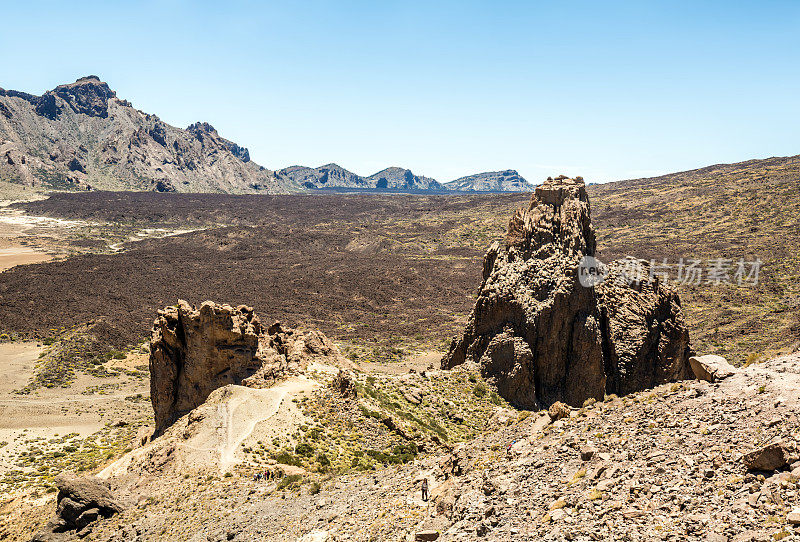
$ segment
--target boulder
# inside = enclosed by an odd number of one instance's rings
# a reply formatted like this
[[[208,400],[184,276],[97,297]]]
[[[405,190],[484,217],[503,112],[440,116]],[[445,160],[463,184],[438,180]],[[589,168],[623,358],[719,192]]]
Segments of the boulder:
[[[78,477],[72,473],[67,472],[59,475],[54,479],[58,488],[57,500],[56,517],[51,520],[33,537],[32,542],[47,542],[74,539],[75,532],[85,530],[98,519],[107,518],[122,511],[123,507],[114,497],[105,482],[92,476],[86,477]]]
[[[223,386],[235,384],[258,388],[270,387],[278,380],[303,371],[309,363],[316,361],[342,366],[346,362],[332,342],[319,331],[288,328],[278,322],[265,329],[251,307],[233,307],[206,301],[197,309],[185,301],[179,300],[177,305],[160,311],[153,328],[150,345],[151,401],[153,406],[156,436],[181,416],[203,403],[212,391]]]
[[[551,404],[548,410],[548,414],[551,421],[556,421],[563,418],[568,418],[570,415],[570,408],[565,404],[559,401]]]
[[[724,357],[716,355],[704,355],[702,356],[693,356],[689,358],[689,362],[694,375],[696,379],[712,382],[723,379],[736,373],[736,368],[729,364]]]
[[[537,187],[527,208],[517,211],[510,220],[504,243],[493,243],[483,259],[483,281],[463,335],[453,340],[441,363],[445,370],[469,361],[479,364],[483,375],[497,386],[499,393],[518,408],[544,408],[558,401],[580,407],[587,399],[602,400],[606,393],[622,394],[689,377],[689,337],[676,291],[650,275],[646,262],[625,259],[606,266],[594,259],[596,245],[588,198],[582,178],[571,179],[561,175]],[[633,264],[642,270],[630,280],[627,271]],[[589,282],[584,271],[590,267]]]
[[[596,447],[589,445],[581,447],[580,451],[581,459],[584,461],[589,461],[599,452]]]
[[[789,459],[789,451],[782,441],[776,441],[759,448],[743,456],[743,462],[748,470],[761,471],[774,471],[782,468],[788,465]]]
[[[439,532],[434,530],[425,530],[421,531],[417,531],[415,534],[414,540],[419,542],[430,541],[436,541],[439,537]]]

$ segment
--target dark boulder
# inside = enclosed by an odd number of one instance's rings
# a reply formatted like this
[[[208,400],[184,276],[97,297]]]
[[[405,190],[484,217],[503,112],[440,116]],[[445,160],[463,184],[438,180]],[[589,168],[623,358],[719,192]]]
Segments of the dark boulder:
[[[55,480],[58,488],[56,517],[51,520],[33,537],[32,542],[50,542],[68,540],[87,534],[91,524],[100,519],[108,518],[122,511],[123,507],[113,496],[106,482],[95,477],[78,477],[72,473],[64,473],[57,476]]]

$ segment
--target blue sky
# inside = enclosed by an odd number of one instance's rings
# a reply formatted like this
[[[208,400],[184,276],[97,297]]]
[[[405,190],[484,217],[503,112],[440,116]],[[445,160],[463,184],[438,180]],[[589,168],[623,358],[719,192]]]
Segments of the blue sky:
[[[297,164],[316,166],[333,161],[362,175],[393,164],[445,181],[478,171],[514,168],[534,183],[551,174],[583,175],[590,182],[645,176],[755,158],[800,154],[800,2],[463,2],[323,1],[272,3],[254,2],[25,2],[5,3],[0,41],[0,87],[39,93],[84,75],[97,74],[134,106],[182,128],[198,119],[212,123],[224,136],[248,147],[254,160],[272,169]]]

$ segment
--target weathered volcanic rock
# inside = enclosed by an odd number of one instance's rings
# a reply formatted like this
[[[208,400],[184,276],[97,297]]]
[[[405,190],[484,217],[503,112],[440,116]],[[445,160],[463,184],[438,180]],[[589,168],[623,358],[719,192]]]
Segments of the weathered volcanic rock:
[[[182,299],[178,305],[161,310],[154,323],[150,349],[151,395],[157,434],[161,432],[178,418],[203,403],[213,390],[229,384],[237,384],[258,388],[271,386],[277,380],[304,370],[308,363],[315,361],[341,365],[344,361],[336,346],[319,331],[287,328],[278,322],[265,329],[251,308],[245,306],[233,307],[206,301],[197,310]]]
[[[71,473],[64,473],[57,476],[55,480],[58,488],[56,517],[49,521],[44,528],[35,535],[31,542],[48,542],[74,539],[77,531],[79,536],[85,534],[89,525],[99,519],[107,518],[122,511],[123,507],[114,497],[106,484],[101,480],[94,477],[78,477]]]
[[[743,456],[743,462],[748,470],[765,471],[773,471],[785,467],[788,463],[789,450],[783,442],[778,441],[770,443],[755,450]]]
[[[442,364],[445,369],[470,360],[480,363],[486,376],[494,378],[501,393],[513,403],[528,408],[557,401],[579,404],[589,397],[602,398],[605,391],[605,379],[598,312],[594,289],[580,286],[577,276],[577,268],[583,256],[595,254],[595,235],[590,220],[589,202],[583,182],[565,178],[547,182],[537,188],[528,208],[519,210],[510,221],[504,246],[492,246],[484,259],[484,280],[463,337],[453,343]]]
[[[690,356],[689,363],[695,377],[702,380],[713,382],[726,378],[736,373],[736,368],[729,364],[724,357],[716,355]]]
[[[598,288],[581,286],[577,272],[583,259],[595,254],[595,234],[590,219],[590,207],[583,180],[560,176],[537,187],[528,208],[519,210],[510,220],[504,245],[494,243],[484,258],[483,282],[474,308],[462,337],[453,340],[450,350],[442,361],[442,368],[450,368],[466,361],[478,363],[484,375],[495,382],[500,393],[517,406],[531,408],[550,405],[558,400],[578,407],[588,398],[602,399],[605,393],[625,393],[688,376],[688,336],[677,294],[657,280],[646,280],[634,285],[622,279],[623,262],[611,264],[605,282]]]

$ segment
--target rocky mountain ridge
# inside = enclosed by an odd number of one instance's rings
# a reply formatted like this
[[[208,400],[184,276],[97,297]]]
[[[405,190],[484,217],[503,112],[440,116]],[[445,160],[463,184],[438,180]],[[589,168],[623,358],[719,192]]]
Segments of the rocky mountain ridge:
[[[366,177],[361,176],[343,168],[337,164],[332,163],[314,168],[303,166],[292,166],[281,169],[277,173],[290,179],[305,189],[312,190],[363,190],[386,191],[479,192],[492,193],[515,192],[529,192],[534,188],[514,170],[479,173],[443,183],[431,178],[417,175],[407,168],[391,167]]]
[[[198,122],[183,130],[167,124],[156,116],[135,109],[128,101],[119,99],[106,83],[95,76],[87,76],[37,96],[17,91],[0,89],[0,180],[40,190],[143,190],[169,192],[284,193],[298,190],[292,181],[252,162],[247,149],[222,137],[209,123]]]

